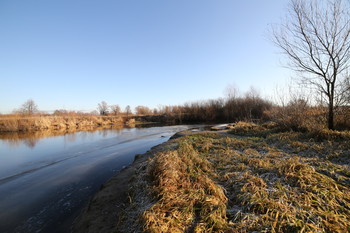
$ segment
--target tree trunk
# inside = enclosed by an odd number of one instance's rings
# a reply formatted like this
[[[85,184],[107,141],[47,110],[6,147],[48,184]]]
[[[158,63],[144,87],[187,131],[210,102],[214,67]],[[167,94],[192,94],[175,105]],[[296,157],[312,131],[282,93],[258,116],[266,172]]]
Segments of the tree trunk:
[[[328,129],[333,130],[334,130],[334,106],[333,99],[332,97],[329,101],[328,110]]]

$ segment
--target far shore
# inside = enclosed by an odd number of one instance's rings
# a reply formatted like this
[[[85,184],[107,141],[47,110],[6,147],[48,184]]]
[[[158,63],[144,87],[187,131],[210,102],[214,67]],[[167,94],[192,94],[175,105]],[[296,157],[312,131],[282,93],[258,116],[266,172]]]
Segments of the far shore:
[[[14,115],[0,115],[0,133],[13,132],[33,132],[50,131],[54,132],[67,131],[71,132],[89,130],[93,130],[101,128],[120,127],[135,127],[135,125],[155,123],[168,124],[179,124],[183,123],[182,120],[172,115],[170,116],[165,114],[157,115],[136,115],[132,114],[128,115],[127,114],[113,115],[95,115],[91,114],[53,115],[40,114],[30,115],[22,115],[16,114]]]
[[[67,116],[23,116],[17,116],[15,115],[10,117],[0,117],[0,133],[13,132],[35,132],[48,131],[57,132],[68,131],[70,132],[86,130],[92,130],[100,128],[113,127],[122,127],[127,126],[132,127],[136,124],[146,122],[140,122],[136,121],[134,117],[116,116],[101,116],[89,115]]]

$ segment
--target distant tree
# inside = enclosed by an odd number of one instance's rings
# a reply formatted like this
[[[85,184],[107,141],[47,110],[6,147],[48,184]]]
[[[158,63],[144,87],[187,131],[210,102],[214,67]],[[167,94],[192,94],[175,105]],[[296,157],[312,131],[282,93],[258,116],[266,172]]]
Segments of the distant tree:
[[[291,0],[288,17],[290,17],[280,27],[273,29],[273,41],[287,57],[289,61],[287,66],[300,74],[301,78],[302,84],[315,88],[318,93],[322,92],[328,106],[328,129],[334,129],[334,110],[337,105],[336,101],[340,99],[341,95],[341,85],[344,79],[348,78],[347,71],[349,67],[350,57],[350,23],[349,2],[341,0],[311,0],[307,1],[303,0]]]
[[[125,108],[125,113],[127,116],[128,118],[131,113],[131,108],[128,104]]]
[[[345,85],[347,86],[345,86],[345,90],[344,97],[345,95],[346,104],[350,105],[348,104],[350,104],[350,78],[348,77],[347,81]]]
[[[342,87],[341,93],[341,97],[339,102],[343,105],[350,105],[350,76],[347,76],[347,80],[346,78],[341,85]]]
[[[58,115],[56,116],[63,115],[67,115],[68,113],[68,111],[63,109],[58,109],[60,110],[55,110],[53,114],[54,115]]]
[[[154,116],[155,115],[159,115],[157,114],[159,113],[157,108],[154,108],[152,112]]]
[[[108,113],[108,104],[104,101],[102,101],[102,102],[98,104],[98,110],[101,116],[102,115],[107,115]]]
[[[28,115],[31,115],[38,112],[38,108],[36,104],[33,99],[29,99],[23,104],[22,105],[19,111],[20,113]]]
[[[231,84],[230,84],[225,88],[224,93],[227,99],[233,99],[238,97],[239,95],[239,91],[238,87],[235,86],[237,85]]]
[[[98,115],[100,113],[98,111],[94,110],[89,113],[91,115]]]
[[[114,105],[110,106],[110,108],[112,112],[115,116],[119,115],[121,110],[119,105]]]
[[[150,115],[152,111],[147,107],[145,106],[137,106],[135,109],[136,114],[139,115]]]

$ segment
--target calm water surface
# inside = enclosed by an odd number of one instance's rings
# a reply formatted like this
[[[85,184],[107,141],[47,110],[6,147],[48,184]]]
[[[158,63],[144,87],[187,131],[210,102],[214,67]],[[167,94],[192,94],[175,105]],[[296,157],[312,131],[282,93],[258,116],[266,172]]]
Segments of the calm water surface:
[[[191,126],[166,126],[162,127],[118,129],[108,129],[91,132],[80,132],[67,134],[62,136],[48,137],[37,139],[33,137],[9,137],[0,141],[0,232],[69,232],[69,226],[87,201],[99,188],[101,184],[133,161],[135,154],[144,153],[152,147],[166,141],[176,132],[189,128]]]

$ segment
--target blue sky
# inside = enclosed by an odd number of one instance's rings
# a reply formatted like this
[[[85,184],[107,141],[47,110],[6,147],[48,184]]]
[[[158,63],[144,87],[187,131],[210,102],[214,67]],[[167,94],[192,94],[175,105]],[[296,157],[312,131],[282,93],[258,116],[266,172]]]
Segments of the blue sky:
[[[268,39],[268,31],[271,24],[279,23],[286,12],[287,0],[253,0],[245,1],[223,0],[86,0],[35,0],[31,1],[17,0],[0,0],[0,81],[1,85],[0,100],[0,113],[9,113],[30,98],[36,102],[40,110],[49,111],[59,109],[91,111],[96,109],[98,102],[105,101],[109,104],[119,104],[123,109],[127,104],[133,108],[139,105],[154,107],[161,105],[175,105],[193,101],[224,97],[224,89],[230,84],[234,84],[243,92],[254,86],[265,97],[271,97],[277,85],[284,85],[289,78],[289,72],[281,67],[278,51]]]

